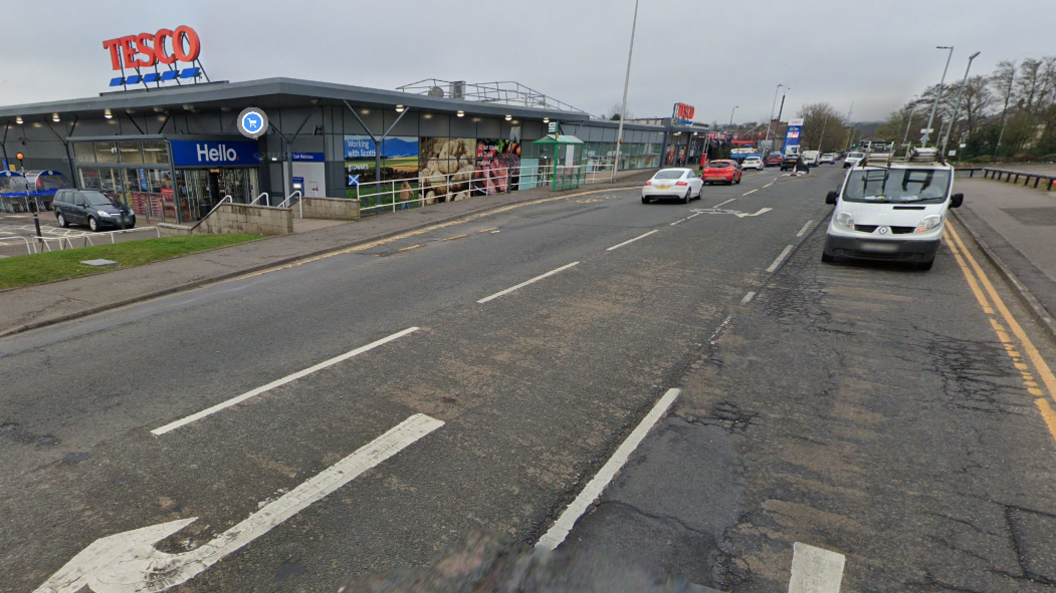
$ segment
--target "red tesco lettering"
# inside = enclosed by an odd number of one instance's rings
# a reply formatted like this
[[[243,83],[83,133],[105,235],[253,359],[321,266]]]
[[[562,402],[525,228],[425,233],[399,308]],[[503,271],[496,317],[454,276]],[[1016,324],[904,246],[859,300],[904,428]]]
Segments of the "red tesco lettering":
[[[113,70],[120,70],[124,67],[130,68],[151,67],[157,64],[171,65],[177,61],[191,63],[199,58],[201,47],[200,39],[196,31],[189,26],[181,25],[174,30],[162,29],[153,34],[145,33],[121,37],[104,41],[103,48],[109,50]]]

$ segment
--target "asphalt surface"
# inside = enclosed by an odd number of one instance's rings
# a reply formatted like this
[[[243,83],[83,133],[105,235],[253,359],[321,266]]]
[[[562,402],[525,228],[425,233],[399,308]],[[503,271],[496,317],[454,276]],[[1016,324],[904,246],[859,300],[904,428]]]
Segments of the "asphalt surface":
[[[1017,371],[946,247],[928,274],[880,266],[821,266],[819,243],[830,208],[822,200],[843,172],[825,167],[810,177],[777,179],[774,170],[748,175],[739,187],[708,186],[701,201],[642,205],[637,190],[619,190],[519,209],[0,339],[0,459],[0,590],[32,591],[100,537],[179,519],[197,519],[157,548],[176,555],[195,550],[407,419],[424,413],[446,424],[269,531],[174,590],[333,591],[346,576],[421,564],[469,531],[484,529],[533,544],[662,394],[672,386],[684,389],[672,410],[564,546],[592,546],[725,591],[770,591],[787,586],[792,543],[809,543],[848,555],[844,591],[903,590],[1034,591],[1051,566],[1053,442]],[[412,327],[415,331],[158,437],[151,431],[263,385]],[[479,301],[561,267],[565,269],[484,303]],[[1030,335],[1034,331],[1014,302],[1008,303]],[[1044,356],[1054,361],[1052,346],[1035,337]]]

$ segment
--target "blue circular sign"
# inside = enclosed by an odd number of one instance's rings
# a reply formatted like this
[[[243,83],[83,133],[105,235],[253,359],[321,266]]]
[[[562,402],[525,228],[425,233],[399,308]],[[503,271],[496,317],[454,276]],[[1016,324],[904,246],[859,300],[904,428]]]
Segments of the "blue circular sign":
[[[240,114],[237,121],[237,126],[239,130],[244,136],[255,139],[265,134],[267,130],[268,124],[267,116],[260,108],[250,107],[243,110]]]

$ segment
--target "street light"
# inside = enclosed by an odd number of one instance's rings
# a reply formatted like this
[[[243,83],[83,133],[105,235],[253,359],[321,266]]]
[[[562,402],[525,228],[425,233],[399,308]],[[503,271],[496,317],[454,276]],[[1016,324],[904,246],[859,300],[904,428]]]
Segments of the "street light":
[[[739,106],[734,106],[732,110],[731,109],[731,114],[730,123],[728,127],[732,127],[733,123],[734,113]]]
[[[975,58],[979,56],[981,52],[977,51],[969,56],[968,64],[962,81],[962,85],[958,95],[957,102],[944,138],[942,146],[942,155],[946,155],[947,146],[952,129],[957,119],[962,100],[965,92],[966,84],[972,62]]]
[[[615,156],[611,181],[615,182],[618,169],[622,143],[622,135],[626,113],[627,96],[628,92],[635,33],[639,0],[635,0],[635,4],[634,17],[632,23],[632,33],[630,43],[623,95],[621,107]]]
[[[782,84],[778,84],[775,89],[775,93],[769,118],[767,126],[767,130],[766,141],[769,142],[772,129],[772,124],[774,117],[774,111],[776,107],[777,95],[779,91],[784,85]]]
[[[921,141],[922,147],[926,147],[931,133],[934,119],[944,88],[944,82],[954,47],[955,46],[936,46],[936,49],[945,49],[949,50],[940,85],[930,113],[928,123],[926,127]]]

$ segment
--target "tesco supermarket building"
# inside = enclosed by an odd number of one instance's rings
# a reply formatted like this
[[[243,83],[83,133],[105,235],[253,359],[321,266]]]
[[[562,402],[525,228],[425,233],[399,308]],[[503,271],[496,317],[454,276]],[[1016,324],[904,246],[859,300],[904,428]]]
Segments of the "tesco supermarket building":
[[[531,142],[546,135],[549,122],[559,122],[561,134],[574,135],[585,142],[583,164],[589,167],[612,168],[618,122],[592,119],[590,115],[514,83],[471,84],[430,80],[393,91],[277,77],[245,82],[209,82],[198,58],[200,47],[181,39],[179,52],[170,49],[172,30],[157,56],[150,55],[150,34],[103,42],[115,66],[114,91],[87,98],[4,107],[0,107],[0,151],[5,169],[16,169],[15,152],[25,154],[24,169],[50,169],[62,172],[70,186],[103,190],[131,205],[137,213],[178,222],[197,220],[225,195],[246,204],[266,191],[273,206],[297,189],[307,196],[343,197],[355,194],[355,185],[375,180],[379,161],[383,180],[413,177],[431,161],[449,158],[453,145],[504,151],[524,170],[539,167],[541,156]],[[654,168],[681,151],[690,158],[699,126],[666,118],[651,124],[625,124],[620,170]],[[269,121],[268,132],[254,141],[240,134],[235,121],[248,106],[264,110]],[[136,37],[146,37],[149,46],[137,53]]]

